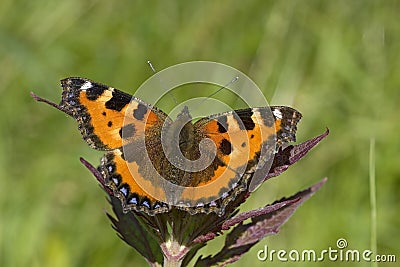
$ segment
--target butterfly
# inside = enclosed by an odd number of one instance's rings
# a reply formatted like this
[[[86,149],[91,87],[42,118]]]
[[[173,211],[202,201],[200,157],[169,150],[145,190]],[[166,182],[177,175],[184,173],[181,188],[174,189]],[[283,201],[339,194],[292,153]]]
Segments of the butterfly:
[[[90,147],[105,152],[98,169],[114,195],[120,199],[125,213],[131,210],[145,212],[150,215],[167,212],[174,206],[192,214],[214,212],[221,215],[228,204],[241,192],[248,188],[249,182],[258,170],[262,170],[271,160],[277,148],[286,143],[295,141],[296,127],[302,115],[296,110],[286,106],[257,107],[230,111],[202,118],[193,123],[188,107],[183,108],[175,120],[159,109],[129,94],[109,86],[84,78],[67,78],[60,81],[63,88],[60,109],[73,117],[78,123],[78,127],[84,139]]]

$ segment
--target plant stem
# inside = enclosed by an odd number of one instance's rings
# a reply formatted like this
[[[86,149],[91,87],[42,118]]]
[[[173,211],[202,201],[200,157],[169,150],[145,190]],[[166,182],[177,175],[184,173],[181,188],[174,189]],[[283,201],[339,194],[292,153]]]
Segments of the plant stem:
[[[376,190],[375,163],[376,165],[375,158],[375,139],[371,137],[370,141],[370,145],[369,166],[369,176],[370,188],[370,192],[371,224],[371,237],[370,242],[371,250],[374,254],[375,256],[377,253],[377,235],[376,231],[377,223],[377,219],[376,194]],[[377,267],[379,263],[375,262],[370,265],[376,267]]]
[[[188,252],[189,248],[182,245],[175,241],[175,240],[172,239],[160,245],[164,255],[164,267],[180,267],[185,256]]]

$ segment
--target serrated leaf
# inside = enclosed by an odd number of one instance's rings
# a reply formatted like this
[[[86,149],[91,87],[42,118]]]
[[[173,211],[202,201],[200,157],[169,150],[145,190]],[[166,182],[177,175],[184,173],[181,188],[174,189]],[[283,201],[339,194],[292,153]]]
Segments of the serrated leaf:
[[[273,163],[269,172],[265,179],[266,180],[270,178],[275,177],[279,175],[288,169],[291,165],[295,163],[305,156],[306,154],[329,134],[328,128],[324,133],[306,141],[300,144],[295,145],[291,145],[283,149],[278,151],[275,156]]]
[[[108,218],[112,221],[113,227],[118,233],[119,237],[136,250],[150,263],[156,263],[163,264],[163,255],[159,243],[155,237],[151,233],[148,228],[138,216],[133,212],[124,213],[121,206],[118,198],[111,196],[111,203],[113,207],[113,210],[117,218],[112,217],[111,215],[107,213]]]
[[[316,192],[327,180],[326,178],[318,183],[288,198],[284,198],[275,202],[271,206],[277,207],[277,205],[284,203],[280,208],[274,209],[270,212],[259,214],[259,210],[255,210],[254,213],[247,213],[246,216],[240,217],[238,225],[227,235],[224,246],[220,252],[213,256],[208,256],[204,258],[200,257],[194,266],[214,266],[212,265],[224,266],[229,263],[235,262],[254,245],[265,237],[279,232],[280,226],[284,224],[299,206]],[[244,219],[247,217],[252,219],[250,223],[244,224]],[[234,217],[231,222],[227,222],[228,225],[235,221]],[[254,217],[248,216],[250,215],[254,215]]]

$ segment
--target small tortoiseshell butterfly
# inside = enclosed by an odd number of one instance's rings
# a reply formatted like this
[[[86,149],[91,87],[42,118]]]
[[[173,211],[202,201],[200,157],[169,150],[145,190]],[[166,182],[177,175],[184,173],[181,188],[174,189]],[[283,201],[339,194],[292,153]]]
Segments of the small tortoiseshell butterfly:
[[[162,111],[128,94],[111,87],[83,78],[68,78],[61,81],[63,89],[62,100],[59,107],[78,121],[80,131],[85,141],[94,149],[106,151],[98,168],[107,184],[120,199],[125,212],[130,210],[143,211],[150,215],[169,211],[176,198],[182,199],[189,198],[188,203],[176,203],[177,208],[183,209],[193,214],[200,212],[223,214],[226,206],[240,192],[247,189],[249,180],[260,162],[265,162],[260,153],[264,145],[272,138],[278,147],[285,143],[295,141],[296,126],[301,117],[300,113],[292,108],[284,106],[263,107],[242,109],[209,116],[192,123],[188,109],[184,108],[175,122]],[[202,155],[199,146],[202,139],[207,138],[214,142],[216,150],[213,157],[209,159],[210,165],[200,170],[191,171],[171,163],[162,144],[162,130],[165,126],[179,129],[178,135],[165,135],[166,143],[176,144],[184,157],[193,162]],[[164,185],[153,181],[153,175],[159,175],[171,183],[186,188],[172,192],[165,189]],[[211,183],[216,183],[211,189],[194,194],[189,191]],[[146,185],[146,191],[139,185],[138,181]],[[148,190],[160,196],[157,200]],[[248,153],[241,153],[246,148]],[[170,201],[159,201],[166,198]],[[185,162],[182,167],[188,167]]]

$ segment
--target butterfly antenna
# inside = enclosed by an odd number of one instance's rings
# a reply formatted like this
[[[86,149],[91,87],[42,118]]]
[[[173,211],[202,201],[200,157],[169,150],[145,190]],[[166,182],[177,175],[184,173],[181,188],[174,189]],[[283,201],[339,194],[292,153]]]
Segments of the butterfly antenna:
[[[205,98],[198,104],[196,105],[195,109],[196,109],[200,106],[207,100],[218,93],[222,90],[226,88],[230,85],[238,80],[240,78],[237,76],[235,77],[229,82],[225,85],[221,87],[217,90],[211,94],[209,95]]]
[[[147,62],[153,72],[156,73],[156,71],[152,64],[150,60],[147,61]]]
[[[226,88],[238,80],[240,78],[237,76],[235,77],[229,82],[225,85],[221,87],[217,90],[211,94],[209,95],[198,104],[199,105],[203,104],[205,101],[218,93],[222,90]]]
[[[215,95],[222,90],[226,88],[230,85],[237,81],[240,78],[237,76],[233,78],[230,82],[223,86],[213,93],[208,96],[207,98],[209,98]]]
[[[149,66],[155,75],[156,72],[157,74],[157,72],[150,60],[147,61],[147,62]],[[173,93],[170,93],[170,95],[175,103],[176,104],[178,104],[178,102],[176,98]],[[162,80],[160,79],[162,78],[159,78],[161,86],[162,85],[164,84]]]

